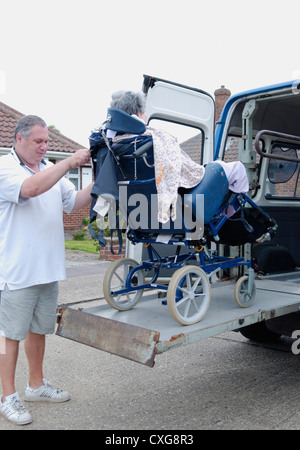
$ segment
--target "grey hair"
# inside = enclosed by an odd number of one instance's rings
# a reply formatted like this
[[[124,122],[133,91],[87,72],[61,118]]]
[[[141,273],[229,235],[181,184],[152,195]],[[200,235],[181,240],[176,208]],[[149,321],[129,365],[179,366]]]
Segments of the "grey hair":
[[[44,120],[37,116],[32,115],[28,115],[23,117],[19,120],[15,130],[14,137],[15,143],[16,141],[16,137],[18,133],[22,134],[22,136],[26,139],[28,138],[31,133],[32,127],[34,126],[47,127],[47,126]]]
[[[139,113],[143,114],[145,112],[146,100],[145,94],[143,92],[123,91],[117,91],[112,95],[112,99],[110,105],[111,107],[119,109],[125,112],[130,115],[134,114],[136,115]]]

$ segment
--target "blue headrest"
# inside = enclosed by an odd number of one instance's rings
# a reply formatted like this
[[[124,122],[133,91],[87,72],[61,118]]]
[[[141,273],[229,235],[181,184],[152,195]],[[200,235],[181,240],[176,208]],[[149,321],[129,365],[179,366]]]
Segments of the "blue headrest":
[[[108,129],[122,133],[139,134],[143,134],[146,130],[145,124],[141,121],[119,109],[113,108],[108,108],[107,115],[106,129]]]

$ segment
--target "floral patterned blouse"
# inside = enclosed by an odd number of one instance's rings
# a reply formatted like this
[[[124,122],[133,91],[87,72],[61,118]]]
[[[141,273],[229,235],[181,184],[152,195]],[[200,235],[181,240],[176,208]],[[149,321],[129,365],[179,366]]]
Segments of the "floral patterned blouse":
[[[191,188],[197,185],[203,178],[205,171],[204,166],[198,164],[191,159],[180,147],[176,138],[164,131],[147,127],[146,133],[150,133],[153,139],[155,174],[155,178],[158,197],[158,222],[165,223],[171,218],[174,222],[176,218],[176,205],[179,187]]]

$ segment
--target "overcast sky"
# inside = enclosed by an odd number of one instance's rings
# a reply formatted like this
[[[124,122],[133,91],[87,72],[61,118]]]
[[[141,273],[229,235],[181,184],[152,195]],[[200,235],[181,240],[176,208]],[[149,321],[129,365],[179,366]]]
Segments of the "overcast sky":
[[[300,78],[299,35],[299,0],[272,1],[266,0],[213,0],[150,0],[0,0],[0,101],[25,114],[36,114],[44,118],[48,125],[55,125],[64,135],[88,147],[88,137],[92,129],[104,121],[112,92],[121,89],[140,90],[144,73],[202,89],[212,94],[224,84],[233,94],[257,87]]]

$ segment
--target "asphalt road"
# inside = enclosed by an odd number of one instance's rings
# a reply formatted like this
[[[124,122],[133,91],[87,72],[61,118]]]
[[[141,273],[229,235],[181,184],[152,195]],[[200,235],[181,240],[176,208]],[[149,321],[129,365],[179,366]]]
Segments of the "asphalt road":
[[[112,430],[156,430],[162,432],[170,430],[189,432],[196,430],[295,430],[300,428],[300,398],[299,357],[291,352],[291,341],[283,340],[277,347],[255,345],[237,333],[231,332],[183,347],[178,348],[157,356],[154,368],[150,368],[54,335],[48,336],[45,364],[45,376],[56,385],[68,390],[72,397],[70,401],[61,404],[25,403],[33,417],[33,423],[20,428],[0,418],[0,430],[103,430],[108,433]],[[94,260],[70,259],[68,261],[68,280],[61,282],[60,302],[73,303],[84,299],[92,302],[103,295],[101,281],[107,264]],[[22,398],[27,380],[28,371],[22,343],[16,375],[17,388]]]

